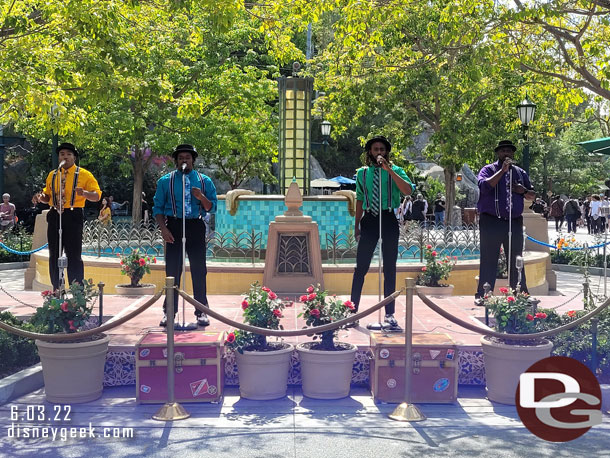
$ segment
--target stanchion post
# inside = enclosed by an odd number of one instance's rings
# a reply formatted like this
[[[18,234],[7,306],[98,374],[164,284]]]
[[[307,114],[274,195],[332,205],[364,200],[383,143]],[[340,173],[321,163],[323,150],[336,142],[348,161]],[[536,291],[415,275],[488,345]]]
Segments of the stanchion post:
[[[490,293],[491,289],[491,285],[487,282],[483,285],[484,290],[484,294],[485,314],[485,325],[489,327],[489,309],[487,303],[487,299]]]
[[[98,284],[99,294],[98,300],[99,306],[99,311],[98,326],[102,326],[103,316],[103,302],[104,288],[105,284],[103,282],[99,282]]]
[[[174,315],[173,311],[174,303],[174,277],[166,277],[165,285],[166,297],[166,307],[167,325],[166,329],[167,335],[167,374],[168,400],[152,418],[156,420],[167,421],[179,420],[189,418],[190,414],[177,402],[175,402],[174,381],[175,370],[174,349]],[[172,310],[168,310],[171,306]]]
[[[597,353],[598,331],[598,318],[594,317],[591,321],[592,344],[591,363],[591,371],[595,374],[597,374],[597,369],[598,365],[597,358]]]
[[[412,354],[412,335],[413,299],[415,288],[415,278],[405,278],[406,290],[405,339],[405,362],[404,366],[405,370],[405,401],[398,406],[388,417],[397,421],[405,421],[409,422],[422,421],[426,419],[425,415],[419,410],[419,408],[410,402],[411,394]]]

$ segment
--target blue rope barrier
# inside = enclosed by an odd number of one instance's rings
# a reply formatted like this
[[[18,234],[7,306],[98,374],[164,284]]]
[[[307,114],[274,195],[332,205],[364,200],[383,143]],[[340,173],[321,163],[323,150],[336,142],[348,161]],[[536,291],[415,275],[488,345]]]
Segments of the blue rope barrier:
[[[11,248],[5,245],[4,243],[0,242],[0,248],[2,248],[10,253],[18,255],[29,255],[39,251],[48,247],[48,243],[46,243],[42,246],[36,249],[25,252],[18,251]]]
[[[550,248],[557,249],[557,246],[549,244],[548,243],[537,240],[528,235],[527,239],[533,242]],[[584,250],[584,247],[564,247],[566,248],[562,248],[562,250],[571,251],[577,251]],[[610,241],[606,243],[604,245],[604,243],[588,247],[588,249],[595,249],[603,247],[605,245],[610,245]]]

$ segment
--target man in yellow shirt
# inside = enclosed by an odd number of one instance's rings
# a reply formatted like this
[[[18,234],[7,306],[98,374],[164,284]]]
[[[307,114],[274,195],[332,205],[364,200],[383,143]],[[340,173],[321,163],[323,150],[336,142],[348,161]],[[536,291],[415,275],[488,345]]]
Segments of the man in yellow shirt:
[[[84,207],[86,200],[97,202],[102,195],[97,181],[91,173],[75,164],[79,152],[72,143],[63,143],[58,146],[57,151],[60,167],[56,170],[52,170],[48,175],[43,191],[32,198],[34,204],[40,202],[49,204],[51,208],[47,215],[47,236],[49,248],[49,269],[50,277],[54,290],[60,288],[60,272],[58,262],[61,254],[59,244],[59,217],[61,211],[62,227],[62,247],[66,254],[67,262],[67,272],[69,283],[77,282],[82,283],[84,276],[84,265],[81,257],[84,214]]]

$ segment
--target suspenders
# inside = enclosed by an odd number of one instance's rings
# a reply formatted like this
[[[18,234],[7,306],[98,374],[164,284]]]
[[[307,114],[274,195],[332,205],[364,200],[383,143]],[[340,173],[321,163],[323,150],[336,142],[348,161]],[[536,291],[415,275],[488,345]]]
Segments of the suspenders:
[[[76,195],[75,190],[77,186],[77,183],[80,170],[80,166],[77,166],[75,172],[74,176],[72,189],[71,193],[70,204],[69,205],[72,210],[74,206],[75,196]],[[53,198],[53,203],[56,208],[58,203],[61,192],[57,195],[55,186],[56,178],[58,174],[57,168],[54,172],[52,179],[51,187]]]
[[[177,172],[175,169],[170,175],[170,181],[169,185],[170,199],[171,200],[173,216],[177,218],[177,208],[174,189],[175,177]],[[201,174],[199,171],[195,171],[200,181],[202,193],[205,195],[205,183]],[[200,216],[201,214],[201,210],[202,206],[200,204]]]

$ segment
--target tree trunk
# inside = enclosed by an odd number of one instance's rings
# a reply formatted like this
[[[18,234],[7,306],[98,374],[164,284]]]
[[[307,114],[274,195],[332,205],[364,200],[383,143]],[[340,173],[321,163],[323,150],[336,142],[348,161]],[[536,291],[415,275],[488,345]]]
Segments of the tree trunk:
[[[453,226],[452,221],[453,207],[455,203],[455,198],[456,194],[455,189],[455,180],[456,176],[455,165],[451,164],[444,167],[445,187],[445,204],[446,208],[445,219],[445,225],[449,226]]]
[[[134,225],[138,224],[142,218],[142,197],[144,174],[145,169],[144,164],[143,150],[136,144],[135,149],[134,158],[132,162],[133,172],[133,188],[132,221]]]

